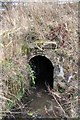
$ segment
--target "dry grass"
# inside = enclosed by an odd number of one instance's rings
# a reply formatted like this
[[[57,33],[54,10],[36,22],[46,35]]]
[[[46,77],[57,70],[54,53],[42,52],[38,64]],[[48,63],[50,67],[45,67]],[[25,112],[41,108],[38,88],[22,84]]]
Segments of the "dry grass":
[[[68,66],[70,70],[69,72],[73,72],[72,73],[77,71],[77,66],[76,64],[78,60],[78,37],[77,33],[78,29],[78,7],[77,3],[71,3],[73,4],[68,3],[66,4],[60,5],[49,3],[21,3],[16,6],[9,3],[3,6],[5,10],[1,12],[0,17],[1,15],[0,26],[0,62],[2,74],[0,75],[1,79],[0,81],[0,85],[2,85],[2,92],[0,96],[1,100],[3,101],[2,108],[3,113],[9,111],[12,105],[13,104],[18,103],[20,107],[21,106],[20,99],[24,93],[25,86],[27,86],[28,88],[29,83],[28,83],[26,67],[27,59],[26,61],[28,50],[27,53],[24,49],[22,52],[22,46],[26,43],[26,47],[29,42],[33,42],[37,40],[45,40],[47,39],[46,35],[48,36],[51,41],[51,37],[50,29],[54,27],[54,30],[59,28],[59,25],[65,25],[65,26],[62,32],[61,30],[60,36],[66,29],[68,32],[67,37],[65,40],[65,44],[64,44],[66,47],[61,46],[59,50],[56,52],[60,51],[66,53],[68,57],[72,56],[75,61],[75,63],[70,65],[66,64],[66,70]],[[53,96],[59,106],[58,110],[59,108],[65,115],[65,109],[63,104],[67,104],[69,101],[70,107],[70,111],[71,115],[67,117],[76,117],[78,116],[77,111],[77,103],[76,101],[78,100],[77,95],[78,86],[77,82],[77,78],[71,82],[70,85],[62,95],[61,93],[61,99],[63,100],[65,95],[66,96],[68,97],[65,98],[65,103],[59,103],[57,99],[53,94]],[[55,30],[54,34],[58,34]],[[34,37],[34,40],[32,41],[32,37]],[[69,93],[69,95],[73,94],[71,95],[73,96],[67,96]],[[5,107],[6,102],[7,103],[7,107]],[[74,91],[71,90],[74,88]]]

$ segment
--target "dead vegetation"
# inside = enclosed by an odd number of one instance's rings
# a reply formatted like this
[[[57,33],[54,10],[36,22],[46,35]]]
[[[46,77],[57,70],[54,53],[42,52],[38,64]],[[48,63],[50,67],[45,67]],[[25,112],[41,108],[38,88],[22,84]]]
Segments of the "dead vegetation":
[[[11,114],[10,110],[13,105],[18,104],[19,108],[25,105],[23,105],[23,104],[20,100],[24,94],[25,90],[25,86],[28,90],[29,84],[26,66],[29,49],[28,44],[32,42],[46,40],[57,41],[58,47],[59,48],[55,51],[58,55],[62,53],[66,56],[66,58],[70,60],[70,63],[67,62],[67,63],[63,65],[66,66],[65,72],[66,74],[70,72],[73,74],[75,73],[76,74],[74,79],[72,78],[69,79],[68,85],[64,86],[62,83],[58,83],[54,91],[49,91],[51,95],[54,99],[58,106],[57,106],[56,110],[57,110],[59,115],[69,118],[70,117],[75,118],[73,117],[78,117],[78,78],[77,74],[78,70],[77,68],[78,56],[78,34],[77,36],[78,28],[78,4],[76,3],[69,3],[61,5],[54,4],[50,3],[17,3],[17,5],[13,5],[12,3],[4,3],[3,6],[4,10],[0,12],[0,29],[0,64],[2,69],[0,70],[2,71],[0,83],[2,87],[2,92],[0,96],[2,101],[4,102],[0,103],[0,107],[2,103],[2,108],[1,108],[3,115],[8,112]],[[55,110],[54,112],[55,116],[57,117]],[[47,108],[45,108],[46,112],[48,112]]]

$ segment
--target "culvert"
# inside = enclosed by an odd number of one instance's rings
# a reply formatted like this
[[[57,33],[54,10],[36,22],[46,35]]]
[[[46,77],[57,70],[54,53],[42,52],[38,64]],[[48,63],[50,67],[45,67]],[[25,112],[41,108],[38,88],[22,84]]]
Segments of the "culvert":
[[[41,88],[46,89],[48,85],[49,87],[50,85],[51,90],[53,87],[53,80],[54,68],[52,63],[47,57],[38,55],[39,56],[32,57],[29,62],[29,64],[34,72],[35,80],[34,78],[35,82],[35,86],[36,88],[40,88],[43,89]]]

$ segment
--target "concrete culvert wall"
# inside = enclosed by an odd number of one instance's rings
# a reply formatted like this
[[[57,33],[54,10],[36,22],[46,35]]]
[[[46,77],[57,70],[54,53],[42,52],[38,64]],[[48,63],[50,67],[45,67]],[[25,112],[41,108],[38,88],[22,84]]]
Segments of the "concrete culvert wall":
[[[53,88],[53,80],[54,82],[53,76],[54,72],[54,68],[51,62],[47,57],[38,55],[39,56],[32,57],[29,62],[29,63],[31,67],[34,72],[35,78],[35,87],[39,88],[43,88],[44,89],[48,86],[50,86],[50,88]]]

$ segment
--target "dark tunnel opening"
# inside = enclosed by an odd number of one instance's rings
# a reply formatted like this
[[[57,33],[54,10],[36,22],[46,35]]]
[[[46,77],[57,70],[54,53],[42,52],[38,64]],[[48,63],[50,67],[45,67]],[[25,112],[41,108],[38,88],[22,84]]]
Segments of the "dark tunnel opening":
[[[47,86],[49,86],[52,90],[53,86],[53,72],[54,68],[50,60],[44,56],[36,56],[32,58],[31,58],[29,62],[29,63],[31,67],[34,72],[35,78],[35,86],[36,88],[47,89]]]

